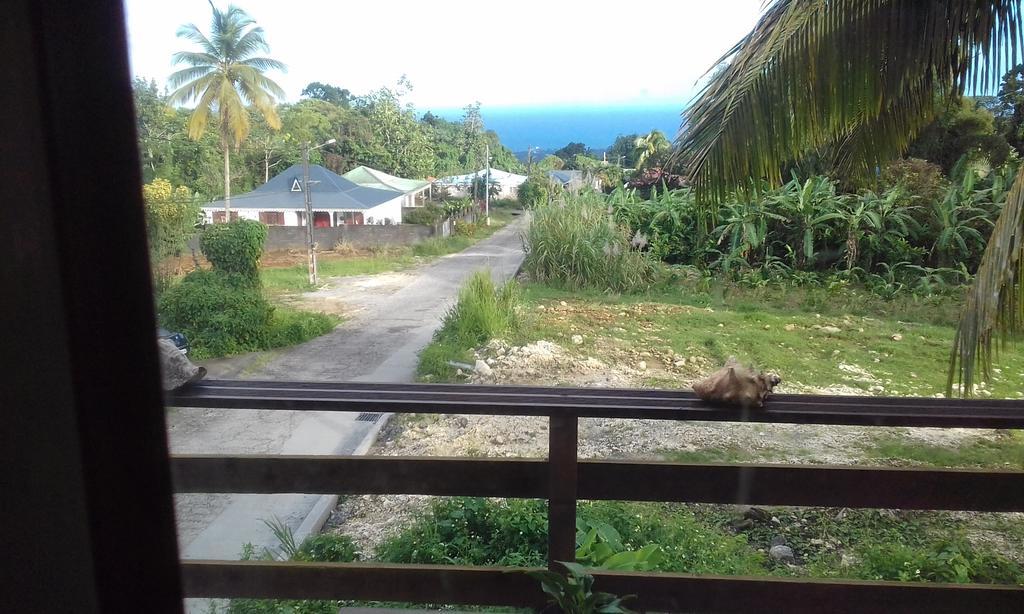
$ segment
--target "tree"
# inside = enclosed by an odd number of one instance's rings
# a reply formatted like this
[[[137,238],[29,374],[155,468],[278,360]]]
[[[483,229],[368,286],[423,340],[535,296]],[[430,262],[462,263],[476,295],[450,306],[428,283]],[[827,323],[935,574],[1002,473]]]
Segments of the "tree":
[[[776,0],[768,5],[755,28],[721,58],[729,64],[710,78],[694,102],[684,112],[684,133],[678,138],[676,163],[686,167],[701,203],[721,201],[736,190],[749,191],[763,181],[772,186],[781,183],[780,170],[809,151],[828,147],[843,166],[865,175],[905,152],[915,135],[941,112],[941,102],[961,96],[969,85],[973,89],[994,88],[1007,60],[1015,63],[1019,45],[1015,39],[1024,27],[1024,14],[1017,0],[949,0],[944,2],[835,0]],[[954,342],[948,388],[958,379],[962,393],[970,395],[978,368],[987,376],[996,339],[1008,340],[1024,331],[1024,173],[1019,173],[1010,189],[966,301]]]
[[[575,170],[575,160],[577,155],[587,155],[589,151],[585,144],[578,142],[570,142],[559,150],[555,151],[553,155],[559,158],[563,161],[563,168],[571,170]]]
[[[487,142],[484,133],[484,124],[481,112],[481,105],[478,101],[465,107],[462,122],[463,133],[462,160],[464,166],[470,170],[478,170],[485,166],[485,146]]]
[[[262,28],[254,26],[254,20],[240,8],[230,5],[226,11],[221,11],[211,5],[213,14],[209,38],[193,24],[183,25],[177,32],[178,37],[197,43],[202,51],[180,51],[171,56],[175,64],[188,64],[188,68],[173,73],[169,79],[172,88],[176,88],[168,100],[172,104],[199,101],[188,120],[188,135],[195,140],[201,138],[215,112],[224,156],[224,188],[225,220],[230,219],[230,149],[238,149],[250,132],[248,105],[255,107],[272,129],[279,129],[281,125],[273,99],[285,97],[282,88],[263,73],[268,70],[284,70],[286,66],[277,60],[255,54],[269,51]]]
[[[635,168],[637,154],[635,146],[635,142],[641,135],[634,133],[625,135],[618,135],[613,143],[607,150],[607,158],[610,163],[619,165],[623,168]]]
[[[1011,146],[1020,154],[1024,155],[1024,64],[1018,64],[1004,74],[997,98],[998,103],[995,109],[1001,133]]]
[[[339,88],[339,87],[319,82],[312,82],[302,90],[301,95],[314,99],[331,103],[345,109],[349,108],[353,97],[348,89]]]
[[[923,129],[918,136],[910,145],[907,152],[912,157],[925,159],[939,164],[948,176],[959,162],[979,162],[984,165],[999,166],[1005,162],[1010,152],[1010,146],[1002,135],[997,133],[994,115],[972,98],[963,98],[950,103],[935,120]]]
[[[661,168],[667,160],[667,156],[671,148],[671,144],[665,135],[660,130],[652,130],[649,134],[635,139],[634,145],[636,164],[636,169],[655,168]]]
[[[180,254],[190,237],[195,234],[197,224],[201,218],[201,210],[198,202],[189,189],[183,186],[173,188],[170,182],[164,179],[157,179],[143,186],[143,195],[145,207],[145,218],[151,266],[153,270],[154,284],[158,291],[165,289],[172,272],[166,267],[169,258]]]

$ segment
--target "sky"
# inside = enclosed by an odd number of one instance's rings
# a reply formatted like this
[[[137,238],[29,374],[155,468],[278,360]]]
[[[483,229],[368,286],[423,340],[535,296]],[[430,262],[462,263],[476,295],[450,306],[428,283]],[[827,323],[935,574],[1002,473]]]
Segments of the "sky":
[[[406,99],[420,110],[457,109],[478,100],[485,109],[529,107],[682,107],[697,92],[697,82],[713,63],[756,23],[763,0],[675,0],[622,3],[516,0],[499,3],[466,0],[403,2],[384,0],[353,2],[298,0],[238,0],[237,5],[247,11],[265,31],[271,56],[288,65],[286,74],[269,73],[286,91],[288,103],[299,99],[302,88],[311,81],[330,83],[362,95],[406,76],[414,87]],[[175,51],[194,49],[192,43],[175,37],[178,26],[193,22],[204,32],[209,32],[210,8],[207,0],[125,0],[132,74],[165,84],[167,76],[175,70],[170,58]],[[214,0],[220,9],[228,4]]]

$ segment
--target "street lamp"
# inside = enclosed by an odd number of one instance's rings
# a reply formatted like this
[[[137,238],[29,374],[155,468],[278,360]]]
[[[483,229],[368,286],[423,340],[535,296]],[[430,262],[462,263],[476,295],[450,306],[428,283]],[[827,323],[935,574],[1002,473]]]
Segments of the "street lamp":
[[[309,175],[309,155],[311,151],[336,143],[337,139],[333,138],[317,146],[311,148],[309,140],[303,143],[303,169],[304,173],[303,188],[306,218],[307,252],[308,275],[309,283],[314,286],[317,284],[317,266],[313,238],[313,215],[311,199]]]

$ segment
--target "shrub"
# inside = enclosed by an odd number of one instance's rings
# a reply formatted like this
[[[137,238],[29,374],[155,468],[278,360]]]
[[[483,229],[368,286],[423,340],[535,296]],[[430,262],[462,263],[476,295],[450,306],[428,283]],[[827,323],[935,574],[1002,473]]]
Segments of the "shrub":
[[[183,333],[190,339],[195,357],[202,358],[256,350],[268,346],[268,331],[274,311],[247,275],[216,271],[195,271],[187,275],[176,285],[168,289],[161,297],[159,309],[165,325]]]
[[[534,175],[530,177],[519,186],[517,194],[518,202],[525,208],[530,208],[541,204],[548,201],[549,183],[546,177]]]
[[[477,271],[466,282],[460,291],[457,303],[445,314],[441,328],[435,333],[433,341],[420,355],[418,370],[420,375],[449,376],[455,371],[447,364],[451,360],[461,360],[468,351],[494,338],[514,336],[519,333],[521,326],[519,308],[521,301],[520,287],[512,280],[497,288],[488,271]]]
[[[300,311],[283,308],[275,308],[266,337],[265,349],[288,346],[298,344],[331,331],[339,321],[336,317],[323,313]]]
[[[360,555],[354,542],[346,535],[334,533],[322,533],[306,538],[299,547],[294,559],[302,561],[325,562],[350,562],[359,560]]]
[[[1019,567],[1000,555],[988,552],[979,552],[963,541],[939,541],[925,548],[912,548],[899,543],[872,546],[865,550],[858,571],[862,578],[876,580],[923,581],[938,582],[1015,584],[1024,582],[1024,574]]]
[[[433,226],[443,219],[446,215],[445,210],[441,207],[433,205],[427,205],[427,206],[416,208],[410,211],[403,212],[403,223]]]
[[[267,227],[262,223],[250,220],[239,220],[233,222],[208,226],[200,237],[200,248],[205,256],[217,270],[228,273],[236,273],[245,276],[251,280],[258,280],[258,267],[267,235]]]
[[[535,208],[532,222],[525,235],[526,256],[523,268],[534,280],[573,290],[588,288],[604,291],[627,292],[641,291],[649,287],[656,277],[657,269],[654,261],[646,254],[631,248],[629,231],[609,219],[604,199],[595,195],[567,196],[559,200]]]
[[[434,502],[429,512],[410,527],[382,544],[376,552],[381,560],[392,563],[498,565],[506,566],[539,566],[544,564],[547,541],[547,527],[546,508],[543,502],[532,500],[509,500],[493,502],[486,499],[454,498]]]

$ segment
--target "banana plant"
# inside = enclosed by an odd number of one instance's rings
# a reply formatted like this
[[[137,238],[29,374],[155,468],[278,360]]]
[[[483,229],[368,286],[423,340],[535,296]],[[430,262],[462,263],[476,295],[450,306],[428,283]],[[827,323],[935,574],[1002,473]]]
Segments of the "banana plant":
[[[795,251],[797,268],[805,268],[813,265],[817,255],[815,247],[819,235],[827,226],[827,222],[843,218],[841,214],[834,211],[837,201],[834,182],[823,176],[812,176],[801,184],[794,172],[791,180],[778,191],[768,196],[769,202],[798,223],[801,236],[801,248]]]

